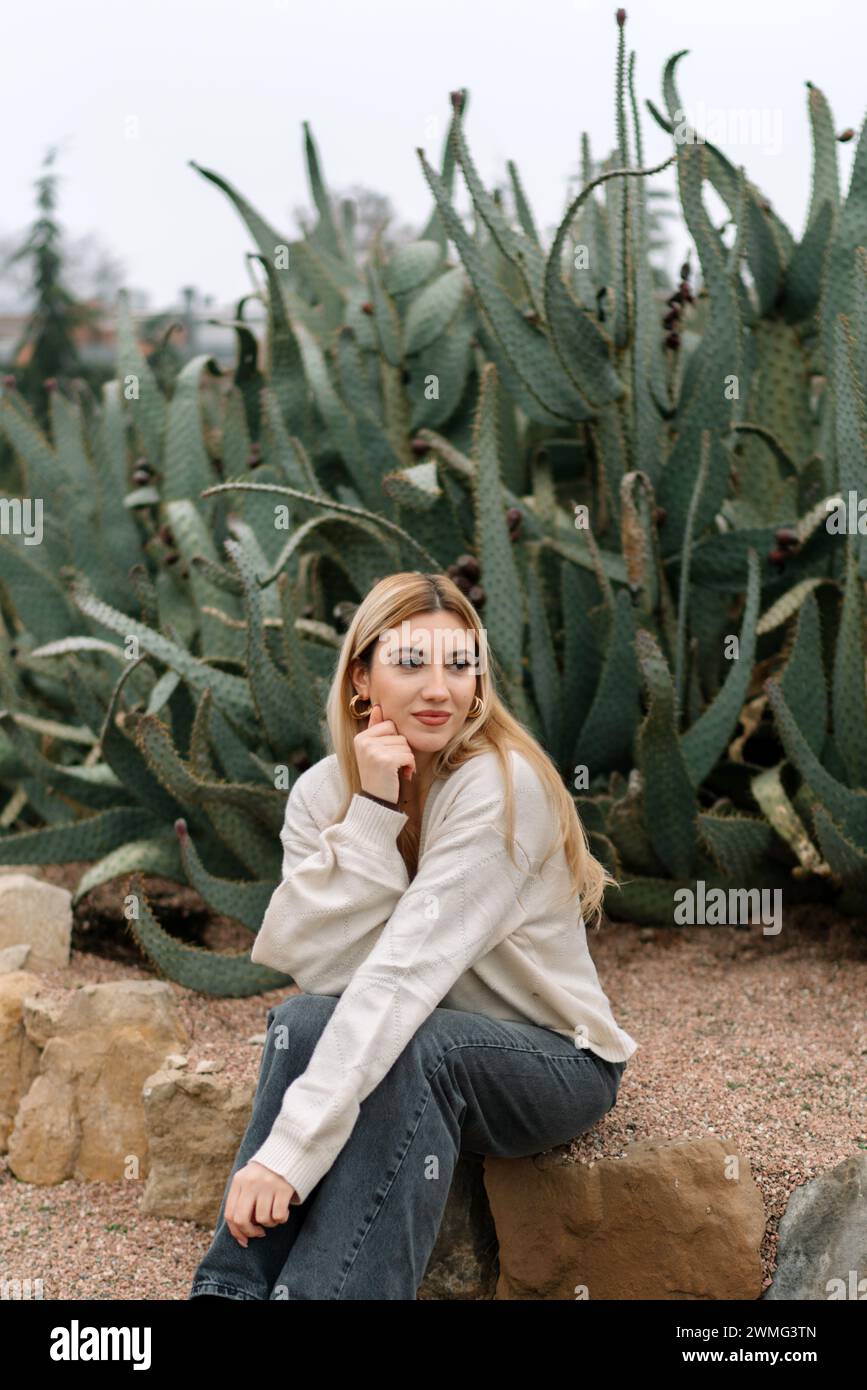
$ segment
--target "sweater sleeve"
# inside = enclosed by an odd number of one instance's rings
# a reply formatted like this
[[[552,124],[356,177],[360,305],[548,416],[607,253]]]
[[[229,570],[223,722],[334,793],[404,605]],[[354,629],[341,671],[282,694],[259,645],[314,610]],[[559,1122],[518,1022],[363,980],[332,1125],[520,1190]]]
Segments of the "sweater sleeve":
[[[289,973],[305,993],[340,994],[369,950],[409,882],[407,868],[395,841],[408,816],[355,793],[343,821],[320,831],[308,807],[299,779],[291,788],[280,838],[283,849],[283,878],[270,899],[251,951],[250,960]]]
[[[275,1171],[294,1186],[302,1202],[330,1168],[351,1134],[363,1101],[385,1076],[416,1031],[467,968],[518,928],[526,915],[520,901],[522,887],[532,879],[536,861],[544,857],[542,829],[549,826],[541,783],[515,791],[522,838],[516,832],[513,863],[501,825],[503,793],[486,782],[482,796],[470,779],[446,817],[439,836],[426,850],[418,872],[379,935],[378,940],[345,989],[318,1040],[305,1072],[288,1087],[270,1134],[252,1158]]]

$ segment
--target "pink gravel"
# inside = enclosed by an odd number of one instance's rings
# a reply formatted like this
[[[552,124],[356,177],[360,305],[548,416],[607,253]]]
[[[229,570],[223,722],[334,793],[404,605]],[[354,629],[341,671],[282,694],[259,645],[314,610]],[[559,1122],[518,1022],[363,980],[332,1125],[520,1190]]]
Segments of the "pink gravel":
[[[867,933],[864,919],[840,919],[826,908],[798,907],[789,912],[780,935],[764,937],[760,925],[738,929],[727,927],[645,928],[610,922],[589,937],[591,951],[617,1020],[641,1045],[627,1066],[616,1106],[602,1122],[568,1147],[571,1159],[586,1163],[621,1155],[634,1139],[716,1136],[747,1158],[764,1200],[768,1223],[762,1253],[765,1287],[770,1282],[776,1256],[776,1230],[791,1190],[867,1146],[867,1016]],[[69,1181],[47,1188],[17,1181],[4,1157],[0,1159],[0,1278],[42,1279],[44,1299],[185,1299],[195,1268],[210,1244],[210,1232],[189,1222],[140,1215],[139,1191],[133,1182],[89,1183]],[[205,1057],[223,1062],[222,1075],[256,1078],[262,1048],[246,1040],[265,1029],[265,1014],[287,991],[275,991],[245,999],[211,999],[171,984],[191,1038],[189,1069]],[[45,975],[45,983],[66,986],[154,976],[137,966],[73,950],[69,969]],[[241,950],[250,936],[210,930],[204,940],[216,949]]]

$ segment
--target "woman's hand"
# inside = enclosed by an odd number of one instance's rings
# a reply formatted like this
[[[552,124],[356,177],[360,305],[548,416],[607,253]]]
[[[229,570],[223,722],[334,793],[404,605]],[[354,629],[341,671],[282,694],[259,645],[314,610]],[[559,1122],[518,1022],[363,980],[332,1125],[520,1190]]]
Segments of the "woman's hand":
[[[258,1162],[252,1160],[235,1173],[226,1203],[225,1218],[231,1234],[246,1249],[249,1237],[264,1236],[266,1227],[273,1227],[288,1220],[290,1202],[296,1194],[295,1188],[277,1173]]]
[[[387,800],[397,802],[400,792],[400,771],[404,767],[406,777],[410,780],[416,770],[415,757],[407,739],[398,732],[393,721],[384,719],[381,705],[377,703],[371,707],[368,727],[354,737],[355,754],[363,790]]]

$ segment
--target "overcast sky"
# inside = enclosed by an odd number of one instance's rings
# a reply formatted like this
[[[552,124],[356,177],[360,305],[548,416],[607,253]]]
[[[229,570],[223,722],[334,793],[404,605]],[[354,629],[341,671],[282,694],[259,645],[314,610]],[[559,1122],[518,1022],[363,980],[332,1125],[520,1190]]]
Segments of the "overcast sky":
[[[228,178],[277,228],[296,235],[292,209],[307,202],[301,122],[310,120],[331,188],[360,182],[389,195],[401,220],[421,225],[432,205],[415,150],[418,145],[438,164],[453,87],[471,89],[466,132],[477,166],[488,185],[501,175],[507,158],[516,160],[539,226],[556,224],[563,210],[567,177],[577,170],[581,132],[587,130],[597,157],[614,145],[615,5],[597,0],[148,0],[136,6],[105,0],[29,0],[4,10],[4,76],[0,88],[3,140],[3,193],[0,233],[4,238],[23,229],[33,216],[33,184],[48,144],[60,143],[61,219],[72,237],[91,233],[122,260],[128,286],[148,292],[153,309],[177,302],[180,286],[191,284],[222,303],[251,289],[243,257],[252,243],[225,196],[187,164],[191,158]],[[865,111],[866,6],[837,0],[729,0],[725,3],[648,0],[628,6],[627,41],[634,49],[647,164],[665,159],[672,146],[643,107],[644,97],[660,103],[660,80],[665,59],[681,48],[680,89],[687,113],[700,129],[722,109],[730,136],[717,141],[763,190],[797,235],[802,228],[811,182],[805,80],[825,90],[838,129],[860,127]],[[739,141],[737,112],[757,112],[755,137]],[[855,141],[837,148],[847,182]],[[674,186],[668,171],[656,186]]]

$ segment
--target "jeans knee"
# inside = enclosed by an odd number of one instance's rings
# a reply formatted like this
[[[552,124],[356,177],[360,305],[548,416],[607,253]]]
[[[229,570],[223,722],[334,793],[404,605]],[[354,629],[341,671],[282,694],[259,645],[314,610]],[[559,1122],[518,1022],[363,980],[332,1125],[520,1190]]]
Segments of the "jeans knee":
[[[288,997],[270,1009],[267,1015],[267,1029],[274,1023],[287,1026],[292,1032],[310,1032],[317,1035],[321,1032],[338,1001],[337,997],[300,993]]]

